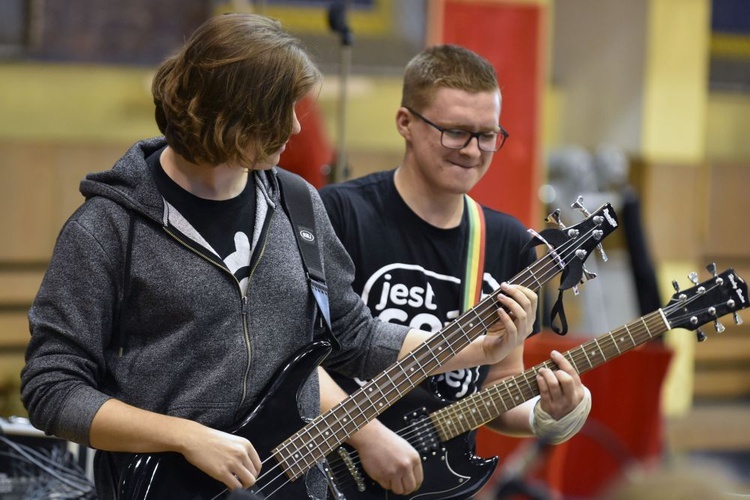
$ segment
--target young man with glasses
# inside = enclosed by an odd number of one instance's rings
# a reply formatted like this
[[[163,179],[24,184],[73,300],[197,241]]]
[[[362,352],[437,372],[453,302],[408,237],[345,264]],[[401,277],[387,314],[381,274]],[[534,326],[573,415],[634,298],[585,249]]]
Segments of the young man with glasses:
[[[509,135],[500,124],[501,96],[494,68],[483,58],[469,50],[451,44],[427,48],[412,59],[405,69],[401,107],[396,112],[396,128],[405,141],[404,161],[396,168],[321,189],[321,195],[335,230],[356,265],[354,288],[375,315],[385,321],[436,332],[473,304],[466,302],[467,259],[479,221],[483,215],[485,240],[483,271],[478,279],[483,297],[534,262],[535,253],[522,250],[529,238],[525,227],[513,216],[476,205],[467,195],[489,168],[494,153],[501,149]],[[498,363],[435,375],[413,390],[382,416],[380,422],[371,422],[349,441],[359,452],[366,473],[383,487],[401,495],[418,489],[423,478],[419,454],[404,440],[384,425],[390,415],[398,418],[412,409],[434,406],[437,400],[452,402],[523,371],[523,343]],[[507,412],[488,425],[499,432],[519,436],[543,435],[546,442],[563,442],[581,428],[590,410],[590,396],[571,364],[556,352],[551,356],[560,367],[560,371],[541,370],[538,379],[542,396]],[[331,373],[332,378],[349,393],[358,388],[357,381]],[[328,383],[322,397],[338,398]]]

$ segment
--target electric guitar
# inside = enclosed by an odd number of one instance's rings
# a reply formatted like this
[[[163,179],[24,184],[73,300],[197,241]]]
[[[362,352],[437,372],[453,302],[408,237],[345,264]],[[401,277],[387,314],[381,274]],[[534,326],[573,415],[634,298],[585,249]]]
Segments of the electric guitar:
[[[262,498],[308,498],[304,476],[345,440],[379,415],[497,321],[498,291],[487,296],[473,308],[462,315],[329,411],[308,422],[303,421],[297,411],[296,393],[331,350],[330,343],[318,341],[300,350],[280,369],[249,416],[231,432],[250,440],[262,459],[262,471],[250,491]],[[548,249],[546,254],[508,282],[537,289],[562,272],[560,288],[564,289],[579,284],[584,274],[583,262],[603,239],[618,227],[617,217],[610,204],[605,204],[576,225],[562,229],[548,228],[538,234],[533,232],[532,244],[545,244]],[[118,484],[118,499],[206,499],[223,498],[229,494],[225,486],[193,466],[178,453],[133,454]]]
[[[466,499],[474,495],[491,477],[498,463],[498,458],[483,459],[474,455],[468,443],[470,434],[500,415],[538,395],[537,374],[541,368],[557,369],[557,365],[550,359],[515,376],[435,411],[421,408],[403,416],[402,427],[397,433],[413,445],[422,457],[424,482],[418,490],[408,495],[397,495],[382,488],[365,474],[356,451],[344,444],[327,458],[338,490],[348,499]],[[580,375],[674,328],[694,329],[713,320],[718,333],[725,329],[717,318],[733,312],[735,323],[742,323],[736,311],[748,307],[748,286],[731,268],[717,275],[715,265],[709,265],[713,278],[699,284],[697,274],[691,272],[690,279],[696,285],[688,290],[677,291],[666,306],[569,351],[564,354]],[[698,341],[705,340],[705,334],[698,329]]]

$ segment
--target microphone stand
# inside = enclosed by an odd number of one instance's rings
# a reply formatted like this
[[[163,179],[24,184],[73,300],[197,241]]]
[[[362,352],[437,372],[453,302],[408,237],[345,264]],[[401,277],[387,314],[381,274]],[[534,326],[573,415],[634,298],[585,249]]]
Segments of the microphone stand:
[[[334,32],[339,34],[341,41],[340,68],[340,86],[339,90],[337,142],[336,157],[335,163],[331,171],[330,181],[336,183],[345,180],[348,176],[348,171],[345,147],[346,117],[346,108],[348,79],[351,63],[351,55],[353,38],[352,33],[346,21],[347,2],[343,0],[336,0],[330,4],[328,12],[329,27]]]

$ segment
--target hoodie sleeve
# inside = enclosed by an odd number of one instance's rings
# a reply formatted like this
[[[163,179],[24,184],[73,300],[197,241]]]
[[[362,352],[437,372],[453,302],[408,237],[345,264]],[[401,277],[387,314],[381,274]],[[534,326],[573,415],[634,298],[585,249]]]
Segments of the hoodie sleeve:
[[[314,207],[323,255],[325,273],[328,286],[332,325],[334,334],[341,345],[341,349],[333,352],[322,364],[327,367],[348,376],[364,378],[371,378],[395,362],[409,328],[402,325],[383,322],[373,317],[364,303],[352,287],[355,269],[353,262],[335,233],[319,195],[316,191],[312,190]]]
[[[106,245],[81,223],[81,210],[66,223],[59,235],[51,261],[29,315],[31,337],[26,354],[26,364],[21,374],[21,396],[33,425],[47,433],[88,446],[90,424],[99,408],[109,397],[100,390],[105,374],[105,349],[111,337],[114,310],[117,302],[117,263],[111,260],[112,255],[119,257],[115,237]],[[106,222],[101,224],[99,230],[107,231]],[[113,232],[118,230],[110,223]]]

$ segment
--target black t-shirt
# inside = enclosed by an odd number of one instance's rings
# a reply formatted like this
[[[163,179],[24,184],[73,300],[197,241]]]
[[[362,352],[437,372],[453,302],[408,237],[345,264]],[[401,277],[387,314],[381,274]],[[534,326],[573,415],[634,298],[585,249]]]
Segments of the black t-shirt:
[[[461,282],[464,277],[466,245],[469,223],[466,209],[459,227],[442,230],[425,222],[408,207],[395,189],[393,170],[373,174],[337,185],[327,186],[321,190],[321,195],[336,233],[348,251],[356,266],[354,287],[375,316],[383,320],[435,332],[460,315]],[[482,286],[483,297],[498,288],[500,283],[513,277],[535,260],[535,250],[521,251],[530,238],[524,226],[512,216],[483,207],[486,226],[485,264]],[[488,372],[487,366],[436,375],[409,393],[397,405],[407,408],[422,407],[422,401],[438,399],[453,401],[478,391]],[[353,381],[334,373],[333,378],[351,392],[358,387]]]
[[[189,226],[178,228],[184,233],[196,233],[186,235],[194,240],[199,239],[202,246],[212,251],[216,260],[226,266],[235,276],[245,291],[250,268],[251,247],[256,209],[256,201],[254,175],[248,173],[248,181],[243,191],[236,197],[226,200],[210,200],[198,197],[187,191],[171,179],[162,168],[159,160],[163,148],[149,156],[146,160],[154,176],[158,189],[164,198],[178,214],[170,213],[170,224],[174,221],[174,217],[183,217]]]

